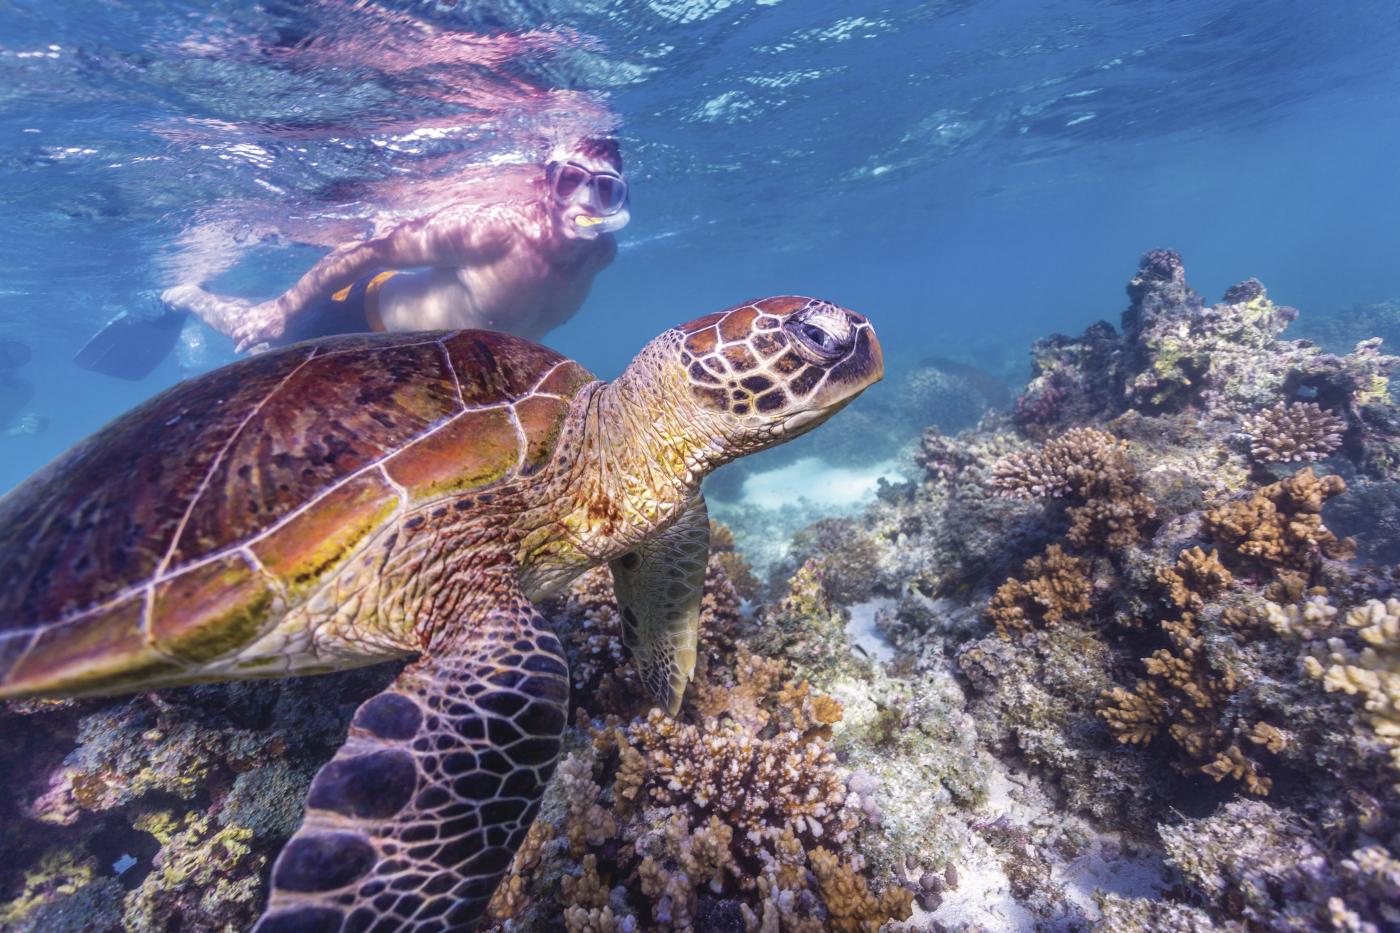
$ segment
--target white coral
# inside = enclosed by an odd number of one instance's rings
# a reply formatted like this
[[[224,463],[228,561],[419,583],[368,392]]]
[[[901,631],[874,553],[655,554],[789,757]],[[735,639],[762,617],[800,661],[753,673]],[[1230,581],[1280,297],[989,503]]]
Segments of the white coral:
[[[1313,596],[1302,604],[1285,606],[1272,602],[1266,602],[1265,622],[1279,636],[1308,641],[1314,640],[1333,627],[1337,609],[1333,607],[1325,596]]]
[[[1349,649],[1341,639],[1328,639],[1326,664],[1314,657],[1305,658],[1305,666],[1310,675],[1321,680],[1328,691],[1339,691],[1363,697],[1367,721],[1376,736],[1391,748],[1392,765],[1400,771],[1400,599],[1391,598],[1385,602],[1372,600],[1348,613],[1345,624],[1358,631],[1358,636],[1366,646],[1358,653]]]
[[[1243,427],[1251,442],[1251,453],[1255,459],[1264,463],[1283,462],[1307,462],[1321,460],[1340,445],[1346,424],[1342,418],[1312,402],[1297,402],[1287,405],[1281,402],[1244,419]]]

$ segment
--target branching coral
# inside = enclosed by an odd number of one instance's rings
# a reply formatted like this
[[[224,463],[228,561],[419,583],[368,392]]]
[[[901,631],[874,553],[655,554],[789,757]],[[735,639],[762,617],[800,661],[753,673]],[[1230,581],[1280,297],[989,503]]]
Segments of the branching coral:
[[[1301,604],[1283,605],[1270,601],[1265,603],[1264,622],[1276,634],[1282,637],[1310,641],[1318,638],[1333,628],[1337,611],[1324,595],[1314,595]]]
[[[808,741],[793,730],[766,739],[757,737],[733,720],[709,720],[697,726],[681,723],[653,710],[646,720],[627,729],[626,741],[643,754],[648,766],[646,790],[652,802],[669,807],[686,807],[696,825],[716,815],[735,829],[738,851],[756,860],[759,849],[786,826],[792,826],[802,841],[816,845],[822,840],[845,842],[855,827],[854,816],[844,810],[846,784],[836,769],[834,756],[825,743]]]
[[[1234,577],[1220,562],[1218,553],[1196,547],[1181,552],[1173,566],[1159,568],[1156,575],[1171,604],[1182,612],[1161,622],[1160,628],[1169,643],[1142,660],[1146,674],[1131,690],[1118,687],[1105,692],[1099,700],[1099,714],[1115,737],[1127,744],[1145,744],[1164,729],[1187,759],[1184,769],[1208,775],[1218,781],[1228,777],[1242,782],[1249,793],[1267,795],[1272,784],[1243,748],[1257,746],[1277,754],[1288,742],[1286,734],[1268,722],[1241,722],[1230,710],[1230,701],[1239,686],[1235,668],[1226,662],[1211,661],[1197,615],[1206,608],[1209,599],[1233,585]]]
[[[1323,525],[1321,512],[1324,501],[1346,490],[1346,483],[1340,476],[1332,475],[1318,478],[1310,466],[1288,478],[1256,490],[1249,498],[1229,502],[1205,513],[1204,528],[1219,542],[1240,556],[1274,568],[1310,573],[1322,555],[1343,560],[1354,554],[1354,542],[1349,539],[1339,539]]]
[[[1327,664],[1314,657],[1305,658],[1306,669],[1311,676],[1321,680],[1328,691],[1340,691],[1363,698],[1367,723],[1378,738],[1389,747],[1392,765],[1400,771],[1400,599],[1392,598],[1384,602],[1371,600],[1347,614],[1346,623],[1365,645],[1359,653],[1348,648],[1342,639],[1329,639]]]
[[[875,931],[887,920],[907,918],[911,899],[896,884],[876,895],[855,854],[858,830],[879,818],[876,781],[856,780],[837,764],[831,729],[842,718],[842,705],[793,674],[793,666],[767,649],[755,651],[740,637],[739,600],[713,558],[701,623],[702,652],[679,719],[655,710],[634,719],[635,707],[603,705],[604,719],[579,710],[578,726],[593,742],[563,760],[556,773],[542,819],[554,830],[527,841],[494,906],[497,921],[512,917],[581,932],[743,929],[748,915],[754,929]],[[778,613],[789,624],[772,643],[799,648],[815,637],[834,652],[844,623],[828,604],[818,558],[812,559]],[[597,623],[571,646],[598,668],[586,675],[597,683],[616,681],[616,651],[583,651],[594,636],[617,636],[605,573],[577,583],[559,611]],[[545,896],[551,871],[563,871],[562,881]]]
[[[1181,552],[1175,565],[1169,568],[1160,568],[1157,573],[1158,581],[1168,588],[1170,601],[1179,608],[1199,612],[1204,606],[1207,599],[1227,589],[1233,582],[1233,575],[1220,563],[1218,551],[1212,551],[1208,556],[1199,546]]]
[[[1234,672],[1228,667],[1219,671],[1209,661],[1193,615],[1189,614],[1161,625],[1170,642],[1170,648],[1159,649],[1142,661],[1147,675],[1130,690],[1116,688],[1103,694],[1098,709],[1109,729],[1121,743],[1145,744],[1164,728],[1190,763],[1184,767],[1220,780],[1228,776],[1241,781],[1250,793],[1266,795],[1272,783],[1240,748],[1241,736],[1261,745],[1275,739],[1267,724],[1229,727],[1225,707],[1238,686]]]
[[[1126,455],[1127,445],[1105,432],[1089,428],[1075,428],[1045,443],[1040,449],[1005,457],[993,467],[992,485],[1004,494],[1021,498],[1068,497],[1078,501],[1066,511],[1072,521],[1066,538],[1076,546],[1119,550],[1135,543],[1156,513],[1153,503],[1142,491],[1136,470]]]
[[[1024,580],[1008,579],[993,595],[987,614],[1002,639],[1010,639],[1013,633],[1023,633],[1039,626],[1051,626],[1070,618],[1081,618],[1091,610],[1092,585],[1087,576],[1087,561],[1067,554],[1057,545],[1050,545],[1044,555],[1029,559],[1023,567]]]
[[[883,924],[890,919],[907,917],[912,909],[913,893],[897,886],[888,888],[879,896],[872,894],[865,879],[854,870],[852,865],[843,863],[833,852],[819,846],[809,853],[809,863],[816,878],[829,912],[830,928],[838,933],[877,933]]]
[[[1345,420],[1314,402],[1294,402],[1290,404],[1281,402],[1244,419],[1243,428],[1251,443],[1251,455],[1261,463],[1289,463],[1321,460],[1340,446],[1346,426]]]

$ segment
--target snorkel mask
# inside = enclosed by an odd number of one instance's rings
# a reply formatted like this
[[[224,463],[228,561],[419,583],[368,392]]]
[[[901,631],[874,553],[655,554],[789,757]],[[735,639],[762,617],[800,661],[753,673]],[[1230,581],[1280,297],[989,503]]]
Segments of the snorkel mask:
[[[580,205],[584,211],[573,215],[572,223],[576,231],[590,237],[621,230],[629,221],[627,182],[620,174],[610,171],[593,171],[575,162],[556,162],[548,163],[547,172],[549,190],[556,203],[562,206]]]

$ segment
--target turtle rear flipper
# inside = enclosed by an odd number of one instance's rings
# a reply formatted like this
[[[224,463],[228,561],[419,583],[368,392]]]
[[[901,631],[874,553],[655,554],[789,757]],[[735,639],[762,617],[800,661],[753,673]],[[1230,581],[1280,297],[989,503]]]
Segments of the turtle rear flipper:
[[[676,715],[695,668],[699,618],[707,565],[709,545],[709,524],[705,501],[699,495],[674,524],[610,563],[622,622],[623,639],[635,661],[646,690],[672,715]]]
[[[540,798],[555,766],[567,717],[568,674],[561,646],[533,606],[522,596],[463,626],[459,645],[414,663],[385,691],[359,706],[346,743],[317,774],[308,792],[305,822],[280,853],[272,873],[272,894],[255,933],[308,933],[346,929],[473,930],[536,815]]]

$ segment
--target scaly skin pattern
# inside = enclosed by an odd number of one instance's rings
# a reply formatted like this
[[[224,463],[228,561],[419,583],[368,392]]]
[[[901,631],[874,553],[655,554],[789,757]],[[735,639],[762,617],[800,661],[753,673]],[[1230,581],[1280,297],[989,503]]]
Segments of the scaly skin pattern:
[[[93,436],[0,502],[0,697],[111,692],[176,683],[343,668],[394,656],[418,655],[387,691],[361,705],[346,743],[317,775],[308,794],[306,821],[278,858],[260,931],[472,930],[531,821],[557,758],[567,713],[568,673],[558,642],[532,603],[592,566],[612,560],[628,612],[628,639],[657,698],[674,710],[694,662],[693,616],[703,560],[701,478],[720,463],[810,430],[883,375],[881,351],[865,318],[824,302],[778,297],[699,319],[656,337],[613,384],[597,383],[583,368],[525,340],[481,332],[340,338],[287,348],[180,385]]]

